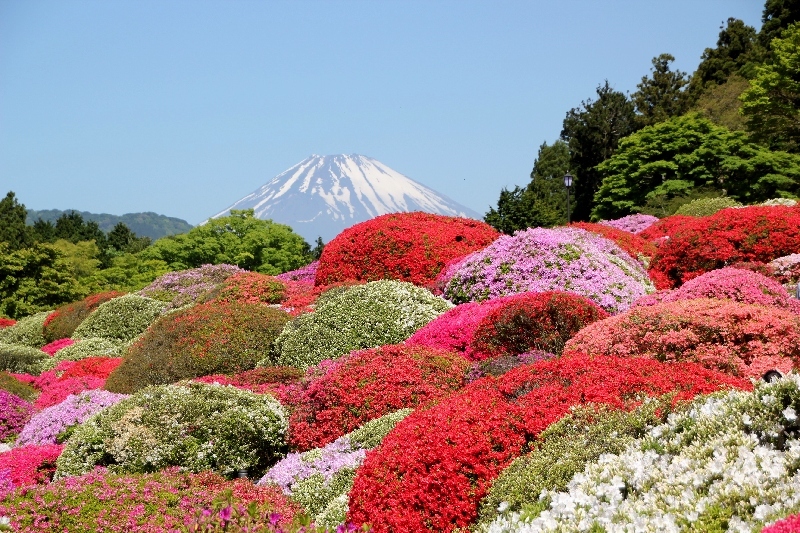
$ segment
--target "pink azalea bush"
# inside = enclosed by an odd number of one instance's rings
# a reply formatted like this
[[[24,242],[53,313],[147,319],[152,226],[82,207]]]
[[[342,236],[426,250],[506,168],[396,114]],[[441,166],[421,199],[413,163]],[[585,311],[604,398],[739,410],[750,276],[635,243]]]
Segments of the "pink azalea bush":
[[[760,533],[800,533],[800,514],[794,514],[762,529]]]
[[[74,339],[68,338],[56,340],[42,347],[41,350],[50,355],[51,356],[55,355],[55,353],[61,349],[71,345],[75,343]]]
[[[630,233],[637,234],[645,230],[659,220],[659,218],[654,216],[640,213],[628,215],[619,219],[611,220],[604,220],[599,222],[599,224],[630,232]]]
[[[51,445],[29,445],[12,449],[11,451],[0,454],[0,501],[16,488],[26,487],[49,482],[55,470],[55,462],[63,449],[61,445],[49,444]]]
[[[315,261],[307,265],[298,269],[290,271],[274,276],[283,281],[296,281],[314,283],[318,266],[319,266],[319,261]]]
[[[5,390],[0,389],[0,442],[5,441],[17,435],[34,413],[34,406],[30,403],[19,397]]]

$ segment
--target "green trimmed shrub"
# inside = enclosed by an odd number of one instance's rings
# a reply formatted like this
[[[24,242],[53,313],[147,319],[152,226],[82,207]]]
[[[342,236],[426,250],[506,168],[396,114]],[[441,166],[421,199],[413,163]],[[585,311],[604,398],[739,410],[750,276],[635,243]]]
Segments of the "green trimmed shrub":
[[[0,371],[0,389],[7,391],[29,402],[33,402],[38,395],[38,391],[26,383],[19,380],[5,371]]]
[[[50,369],[54,368],[62,361],[77,361],[91,357],[118,357],[124,352],[125,344],[104,338],[87,338],[78,340],[73,344],[57,351],[45,364],[45,369]]]
[[[110,291],[91,295],[79,301],[68,304],[57,309],[50,314],[44,322],[43,335],[47,342],[52,342],[56,340],[72,337],[75,330],[85,318],[95,310],[100,305],[110,300],[124,295],[125,293],[117,291]]]
[[[258,304],[208,302],[176,311],[162,317],[126,350],[122,364],[109,377],[105,386],[110,391],[130,394],[147,386],[173,383],[180,380],[215,374],[234,374],[255,368],[257,362],[263,358],[269,356],[274,341],[291,317],[286,312]]]
[[[157,300],[134,294],[129,294],[108,301],[102,304],[75,329],[73,335],[74,339],[103,338],[113,341],[130,341],[143,332],[165,309],[165,304]]]
[[[40,348],[48,344],[43,335],[43,325],[50,312],[44,311],[21,319],[12,326],[0,329],[0,343],[22,345],[34,348]]]
[[[285,365],[307,368],[327,359],[333,359],[354,350],[398,343],[406,339],[418,329],[452,307],[450,303],[427,290],[409,283],[390,280],[381,280],[351,287],[329,296],[311,313],[299,316],[287,325],[275,341],[277,360],[266,358],[259,362],[259,366]]]
[[[260,395],[233,387],[198,383],[149,387],[96,414],[75,429],[57,462],[56,478],[88,473],[98,466],[103,466],[115,473],[150,473],[175,465],[192,472],[211,470],[230,477],[241,469],[247,469],[251,475],[259,475],[285,453],[286,413],[278,401],[267,395]]]
[[[729,197],[713,197],[711,198],[699,198],[680,206],[675,213],[677,215],[682,215],[698,217],[709,216],[725,208],[734,207],[742,207],[741,203]]]
[[[0,343],[0,370],[17,373],[24,373],[36,375],[47,369],[47,364],[51,356],[37,348],[18,344],[10,344]]]

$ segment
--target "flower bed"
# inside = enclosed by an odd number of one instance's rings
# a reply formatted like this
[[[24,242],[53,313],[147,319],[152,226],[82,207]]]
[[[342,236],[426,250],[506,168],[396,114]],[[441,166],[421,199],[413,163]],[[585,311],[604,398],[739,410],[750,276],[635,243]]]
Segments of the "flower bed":
[[[37,390],[29,384],[21,380],[9,373],[4,371],[0,371],[0,390],[4,390],[13,394],[29,402],[33,402],[38,394]]]
[[[41,348],[41,350],[51,356],[55,355],[55,353],[63,348],[65,348],[74,344],[76,340],[69,338],[63,338],[51,342]]]
[[[100,305],[110,300],[124,295],[125,293],[117,291],[109,291],[91,295],[79,301],[68,304],[57,309],[48,315],[43,325],[43,335],[47,342],[51,342],[71,337],[73,333],[80,323]]]
[[[646,240],[652,241],[658,243],[662,243],[669,238],[686,225],[696,222],[696,217],[685,215],[671,215],[659,220],[637,234]]]

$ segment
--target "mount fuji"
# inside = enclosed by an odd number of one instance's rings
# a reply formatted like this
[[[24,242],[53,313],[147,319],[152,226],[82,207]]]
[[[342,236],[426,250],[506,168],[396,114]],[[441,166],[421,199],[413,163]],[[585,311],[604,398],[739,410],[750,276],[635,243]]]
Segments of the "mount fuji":
[[[437,214],[483,219],[478,213],[413,180],[370,157],[355,154],[347,155],[311,156],[273,178],[269,182],[212,217],[226,216],[233,209],[254,209],[255,217],[289,225],[311,244],[320,236],[326,243],[344,229],[380,215],[397,212],[422,211]]]

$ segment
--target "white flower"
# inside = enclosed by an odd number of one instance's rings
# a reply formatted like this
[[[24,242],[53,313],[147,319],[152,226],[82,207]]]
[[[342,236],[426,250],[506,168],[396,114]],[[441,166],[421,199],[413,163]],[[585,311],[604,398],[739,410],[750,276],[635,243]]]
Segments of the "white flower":
[[[782,413],[786,420],[790,422],[794,422],[797,418],[797,415],[795,409],[791,406],[788,407],[782,411]]]
[[[498,512],[501,513],[505,512],[508,508],[509,507],[509,503],[506,501],[502,501],[498,506]]]
[[[748,413],[744,413],[742,416],[742,422],[745,426],[749,426],[752,424],[752,420]]]
[[[0,516],[0,526],[9,526],[10,524],[10,518],[7,516]]]

